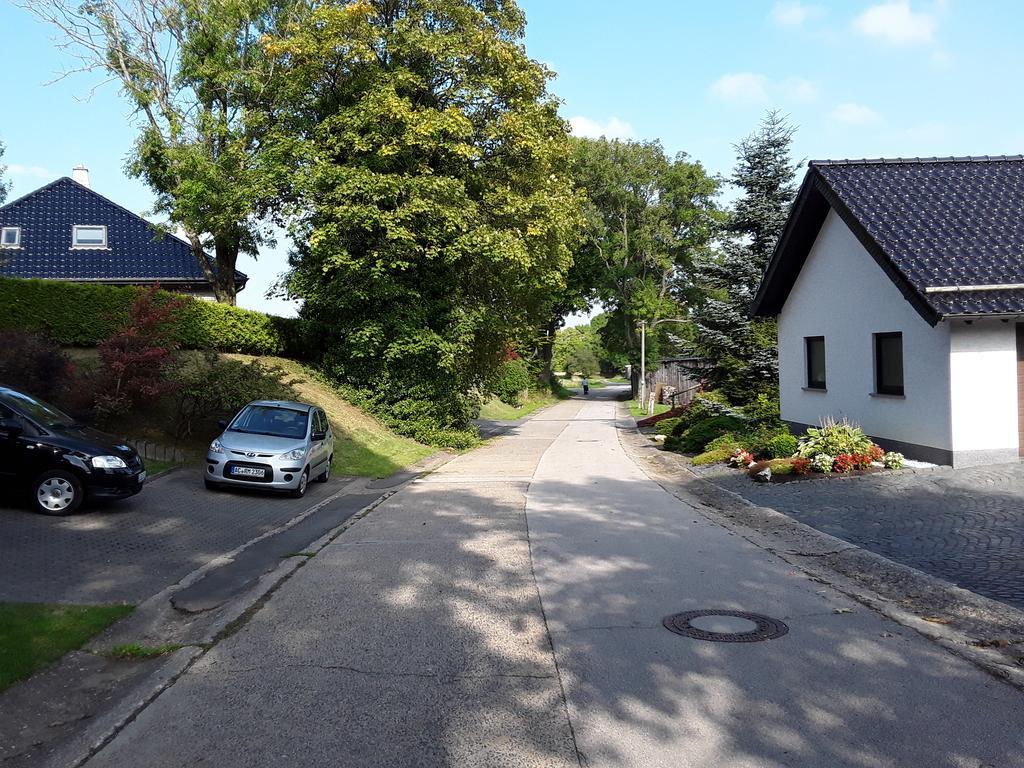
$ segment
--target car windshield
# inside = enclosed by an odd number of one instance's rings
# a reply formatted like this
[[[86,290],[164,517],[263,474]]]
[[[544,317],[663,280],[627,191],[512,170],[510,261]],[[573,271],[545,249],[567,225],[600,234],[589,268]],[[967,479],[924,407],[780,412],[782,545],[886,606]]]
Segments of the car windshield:
[[[2,390],[0,394],[0,401],[24,415],[44,428],[55,429],[71,427],[76,425],[75,419],[53,406],[24,394],[11,390]]]
[[[239,414],[229,427],[229,431],[289,438],[300,439],[306,436],[308,421],[308,413],[284,407],[264,405],[249,405]]]

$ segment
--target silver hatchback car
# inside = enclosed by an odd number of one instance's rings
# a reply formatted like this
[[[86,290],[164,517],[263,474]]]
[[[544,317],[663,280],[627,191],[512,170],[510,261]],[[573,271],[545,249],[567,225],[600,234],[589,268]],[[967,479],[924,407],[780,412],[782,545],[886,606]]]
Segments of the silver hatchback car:
[[[282,401],[254,401],[245,406],[228,425],[222,422],[223,433],[212,442],[208,450],[205,483],[208,489],[214,490],[230,486],[268,489],[288,492],[295,497],[304,497],[310,478],[325,483],[329,479],[334,450],[334,437],[328,420],[322,409],[305,403]]]

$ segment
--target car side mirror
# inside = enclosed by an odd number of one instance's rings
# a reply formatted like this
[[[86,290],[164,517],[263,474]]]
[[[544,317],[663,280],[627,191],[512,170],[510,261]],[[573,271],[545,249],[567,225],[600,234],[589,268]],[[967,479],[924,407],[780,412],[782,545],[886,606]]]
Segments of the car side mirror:
[[[0,438],[13,439],[21,436],[24,430],[23,425],[17,419],[9,418],[0,419]]]
[[[326,437],[326,432],[319,432],[311,434],[312,441],[323,441]]]

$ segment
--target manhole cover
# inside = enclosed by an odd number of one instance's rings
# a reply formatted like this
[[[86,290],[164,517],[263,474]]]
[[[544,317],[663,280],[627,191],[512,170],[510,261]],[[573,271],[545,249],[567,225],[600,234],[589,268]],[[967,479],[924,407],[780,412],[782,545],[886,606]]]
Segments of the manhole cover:
[[[663,619],[663,625],[673,633],[692,638],[716,642],[754,642],[779,638],[788,632],[788,626],[781,621],[757,614],[739,611],[713,610],[689,611],[671,615]]]

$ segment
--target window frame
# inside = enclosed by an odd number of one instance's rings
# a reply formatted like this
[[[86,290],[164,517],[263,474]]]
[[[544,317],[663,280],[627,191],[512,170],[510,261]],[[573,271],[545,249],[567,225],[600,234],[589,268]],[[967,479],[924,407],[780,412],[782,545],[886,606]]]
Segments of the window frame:
[[[874,383],[874,394],[879,395],[899,397],[905,397],[906,386],[905,381],[905,371],[903,349],[903,333],[899,331],[873,333]],[[891,385],[883,385],[882,381],[883,367],[882,363],[881,346],[885,340],[899,339],[900,369],[900,382],[899,386]]]
[[[0,248],[21,248],[21,234],[22,228],[19,226],[3,226],[0,230]],[[8,243],[4,242],[4,237],[8,231],[15,231],[15,243]]]
[[[804,337],[805,369],[805,389],[817,391],[827,391],[827,366],[826,362],[827,358],[824,334],[823,335],[813,336]],[[820,342],[822,359],[823,377],[819,382],[812,379],[812,365],[811,346],[812,342]]]
[[[107,225],[79,225],[77,224],[72,226],[72,249],[108,249],[108,229]],[[78,229],[97,229],[102,230],[103,235],[102,244],[97,244],[93,243],[85,244],[78,243]]]

